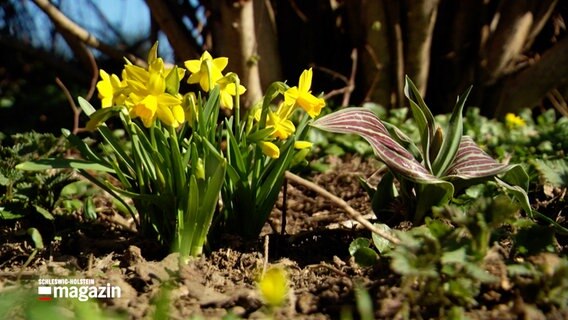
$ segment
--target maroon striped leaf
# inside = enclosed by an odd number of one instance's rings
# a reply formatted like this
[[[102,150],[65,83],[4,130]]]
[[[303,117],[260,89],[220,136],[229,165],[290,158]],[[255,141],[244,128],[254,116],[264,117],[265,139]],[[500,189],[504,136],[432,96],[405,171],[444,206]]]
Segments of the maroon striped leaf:
[[[442,181],[434,176],[419,162],[415,159],[413,155],[392,138],[383,124],[374,113],[365,109],[355,107],[344,109],[322,117],[315,121],[312,126],[328,132],[340,133],[357,134],[369,142],[378,158],[388,166],[390,170],[405,177],[411,181],[427,183],[439,183]]]
[[[461,139],[458,151],[454,160],[448,169],[444,177],[445,178],[452,178],[467,179],[482,178],[494,176],[509,170],[510,166],[498,162],[486,153],[475,143],[471,137],[467,136],[463,136]]]

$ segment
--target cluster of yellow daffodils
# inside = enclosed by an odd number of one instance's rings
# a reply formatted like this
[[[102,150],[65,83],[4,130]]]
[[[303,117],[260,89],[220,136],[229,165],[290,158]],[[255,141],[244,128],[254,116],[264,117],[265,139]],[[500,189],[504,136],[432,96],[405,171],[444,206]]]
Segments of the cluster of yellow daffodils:
[[[267,140],[260,143],[261,150],[268,156],[274,158],[278,158],[280,154],[279,148],[271,140],[285,140],[296,131],[293,122],[288,118],[298,107],[302,109],[312,118],[318,116],[325,105],[324,99],[316,97],[310,92],[313,74],[311,67],[309,70],[304,70],[300,77],[298,86],[291,87],[284,92],[284,101],[280,103],[276,111],[268,110],[266,124],[266,128],[271,128],[272,131]],[[306,141],[296,141],[295,148],[299,149],[310,148],[312,144]],[[260,122],[261,110],[257,109],[253,117]]]
[[[185,74],[185,69],[176,67],[166,68],[163,59],[157,56],[157,42],[150,51],[147,62],[148,66],[144,68],[127,62],[122,72],[122,80],[116,75],[100,70],[101,80],[97,83],[97,87],[103,108],[114,106],[125,106],[132,118],[140,118],[145,127],[151,127],[157,119],[166,125],[176,128],[191,117],[192,112],[198,112],[194,109],[195,99],[195,93],[188,93],[185,99],[179,92],[179,84]],[[190,84],[198,83],[204,91],[209,92],[214,85],[219,85],[221,101],[221,107],[233,109],[233,98],[237,93],[237,87],[230,76],[223,76],[222,72],[227,65],[228,59],[223,57],[214,59],[206,50],[199,60],[190,60],[183,62],[190,74],[187,81]],[[243,94],[246,90],[244,86],[238,85],[238,94]]]
[[[237,82],[238,77],[232,73],[222,74],[228,63],[228,57],[213,58],[206,50],[199,59],[184,61],[185,69],[176,67],[166,68],[163,59],[157,56],[157,42],[150,51],[147,62],[148,66],[144,68],[127,62],[120,77],[114,74],[109,74],[103,70],[100,71],[101,80],[96,84],[103,109],[114,106],[125,106],[131,118],[140,118],[145,127],[151,127],[157,119],[167,126],[176,128],[186,121],[194,121],[199,111],[196,105],[196,95],[192,92],[183,95],[179,93],[179,85],[187,70],[190,74],[186,81],[190,84],[198,84],[204,92],[210,92],[215,86],[219,86],[220,107],[232,110],[234,106],[234,97],[245,93],[246,88]],[[265,128],[271,129],[269,135],[258,143],[263,153],[272,158],[278,158],[281,152],[275,140],[284,141],[294,133],[296,128],[290,117],[297,108],[301,108],[312,118],[316,117],[325,105],[324,100],[313,95],[310,90],[313,76],[312,69],[307,69],[301,74],[298,85],[287,89],[283,92],[284,98],[276,110],[269,109],[266,117]],[[311,148],[311,143],[298,140],[295,144],[296,149]],[[260,107],[254,112],[254,117],[259,123],[262,111]]]

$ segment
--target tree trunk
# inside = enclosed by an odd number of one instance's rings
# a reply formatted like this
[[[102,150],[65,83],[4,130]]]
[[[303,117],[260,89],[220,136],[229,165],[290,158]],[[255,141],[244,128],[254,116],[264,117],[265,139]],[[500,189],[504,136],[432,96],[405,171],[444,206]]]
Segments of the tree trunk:
[[[218,56],[225,56],[229,58],[229,70],[235,72],[241,77],[241,82],[248,89],[244,97],[243,105],[245,108],[250,106],[261,99],[263,94],[259,65],[259,59],[264,59],[259,53],[259,45],[255,15],[255,5],[253,0],[236,2],[226,1],[213,2],[216,7],[213,7],[214,13],[218,16],[213,19],[213,43],[215,51]],[[258,30],[272,29],[272,26],[259,25]],[[261,48],[269,52],[275,49],[275,46],[267,46],[271,48]],[[278,60],[275,58],[270,58],[266,56],[266,63]],[[262,19],[261,22],[269,23],[270,19]],[[266,79],[271,79],[267,75]],[[261,43],[263,47],[266,44]],[[277,56],[275,52],[273,56]]]
[[[260,80],[261,88],[264,90],[273,82],[282,80],[282,73],[278,45],[278,33],[275,18],[275,14],[270,0],[254,0],[254,19],[256,27],[256,47],[258,51],[259,61],[258,59]]]
[[[199,57],[200,53],[195,47],[191,45],[194,42],[187,30],[180,19],[176,19],[174,14],[172,14],[171,9],[168,5],[168,1],[158,0],[146,0],[146,3],[154,19],[161,29],[166,35],[175,53],[176,57],[182,61]]]
[[[431,47],[434,27],[438,10],[439,0],[407,0],[408,9],[407,14],[407,41],[405,65],[405,73],[412,79],[422,96],[425,96],[429,71]]]
[[[540,60],[503,82],[502,93],[496,111],[496,116],[502,116],[509,112],[516,112],[523,108],[531,108],[537,105],[539,101],[543,99],[548,92],[558,86],[568,83],[568,37],[566,36],[550,49],[543,54]]]
[[[482,82],[487,85],[492,85],[500,78],[515,71],[517,63],[521,57],[522,52],[531,44],[544,25],[543,21],[547,20],[556,4],[556,0],[535,1],[527,0],[508,0],[503,2],[495,15],[490,28],[491,33],[486,47],[483,50],[483,54],[481,64],[483,71]]]

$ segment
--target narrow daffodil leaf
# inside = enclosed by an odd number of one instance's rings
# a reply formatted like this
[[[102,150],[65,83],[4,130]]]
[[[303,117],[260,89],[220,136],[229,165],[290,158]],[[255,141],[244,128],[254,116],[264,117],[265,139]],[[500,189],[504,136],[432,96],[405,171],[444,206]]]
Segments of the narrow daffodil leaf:
[[[86,115],[90,117],[92,113],[94,113],[96,110],[87,100],[81,97],[78,97],[78,100],[80,108],[84,111]]]
[[[70,159],[48,158],[50,159],[41,159],[33,161],[29,161],[18,164],[16,168],[20,170],[31,171],[41,171],[51,169],[75,169],[90,170],[106,172],[115,172],[112,168],[107,167],[97,163],[87,161]]]
[[[456,155],[454,161],[448,169],[445,178],[471,179],[489,177],[502,173],[510,169],[510,165],[503,164],[498,162],[486,153],[468,136],[463,136]]]
[[[99,109],[90,115],[90,120],[87,122],[86,127],[87,130],[92,131],[102,124],[111,117],[119,113],[123,108],[122,106],[113,106],[111,107]]]
[[[459,97],[455,107],[450,118],[448,127],[443,140],[440,150],[432,163],[432,168],[434,175],[439,176],[443,175],[452,164],[460,146],[463,133],[463,117],[462,115],[465,102],[470,92],[472,87],[470,87],[464,94]]]
[[[363,109],[354,107],[341,110],[317,119],[312,125],[317,128],[326,131],[338,133],[358,134],[370,143],[377,157],[388,166],[390,170],[403,176],[412,181],[430,183],[437,182],[440,180],[434,176],[421,164],[415,159],[413,155],[393,139],[381,121],[370,111]]]

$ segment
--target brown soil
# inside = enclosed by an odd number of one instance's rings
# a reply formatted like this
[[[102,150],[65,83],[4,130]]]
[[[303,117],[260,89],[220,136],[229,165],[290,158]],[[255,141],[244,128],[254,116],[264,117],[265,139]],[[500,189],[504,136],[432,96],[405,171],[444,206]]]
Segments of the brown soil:
[[[289,273],[290,289],[286,305],[276,311],[276,319],[338,319],[343,312],[351,310],[357,319],[354,295],[354,285],[361,282],[374,296],[375,318],[393,318],[402,304],[398,285],[399,279],[382,259],[375,268],[362,268],[356,265],[348,252],[349,243],[357,237],[371,235],[352,222],[344,213],[311,191],[289,184],[287,188],[286,232],[282,235],[282,196],[278,202],[258,241],[248,242],[229,236],[202,257],[192,259],[189,264],[179,267],[177,254],[164,255],[150,243],[141,240],[122,226],[126,223],[107,210],[101,213],[102,219],[96,223],[82,224],[78,230],[76,220],[69,222],[69,231],[49,244],[24,268],[25,263],[33,249],[28,237],[18,234],[19,230],[26,230],[22,222],[0,225],[0,293],[5,289],[20,284],[35,290],[38,278],[92,278],[100,285],[110,284],[121,286],[122,298],[98,300],[105,309],[125,314],[131,319],[152,318],[158,297],[166,291],[170,296],[170,319],[187,319],[191,316],[201,316],[207,319],[218,319],[230,313],[244,318],[265,319],[271,314],[263,305],[255,284],[258,276],[267,264],[284,266]],[[370,212],[369,199],[359,185],[358,176],[370,177],[377,171],[378,163],[353,159],[331,160],[333,170],[309,178],[345,200],[354,208],[363,213]],[[473,318],[501,318],[512,319],[527,315],[525,310],[515,311],[512,303],[494,303],[491,309],[483,307],[468,313]],[[58,225],[59,235],[62,227]]]

